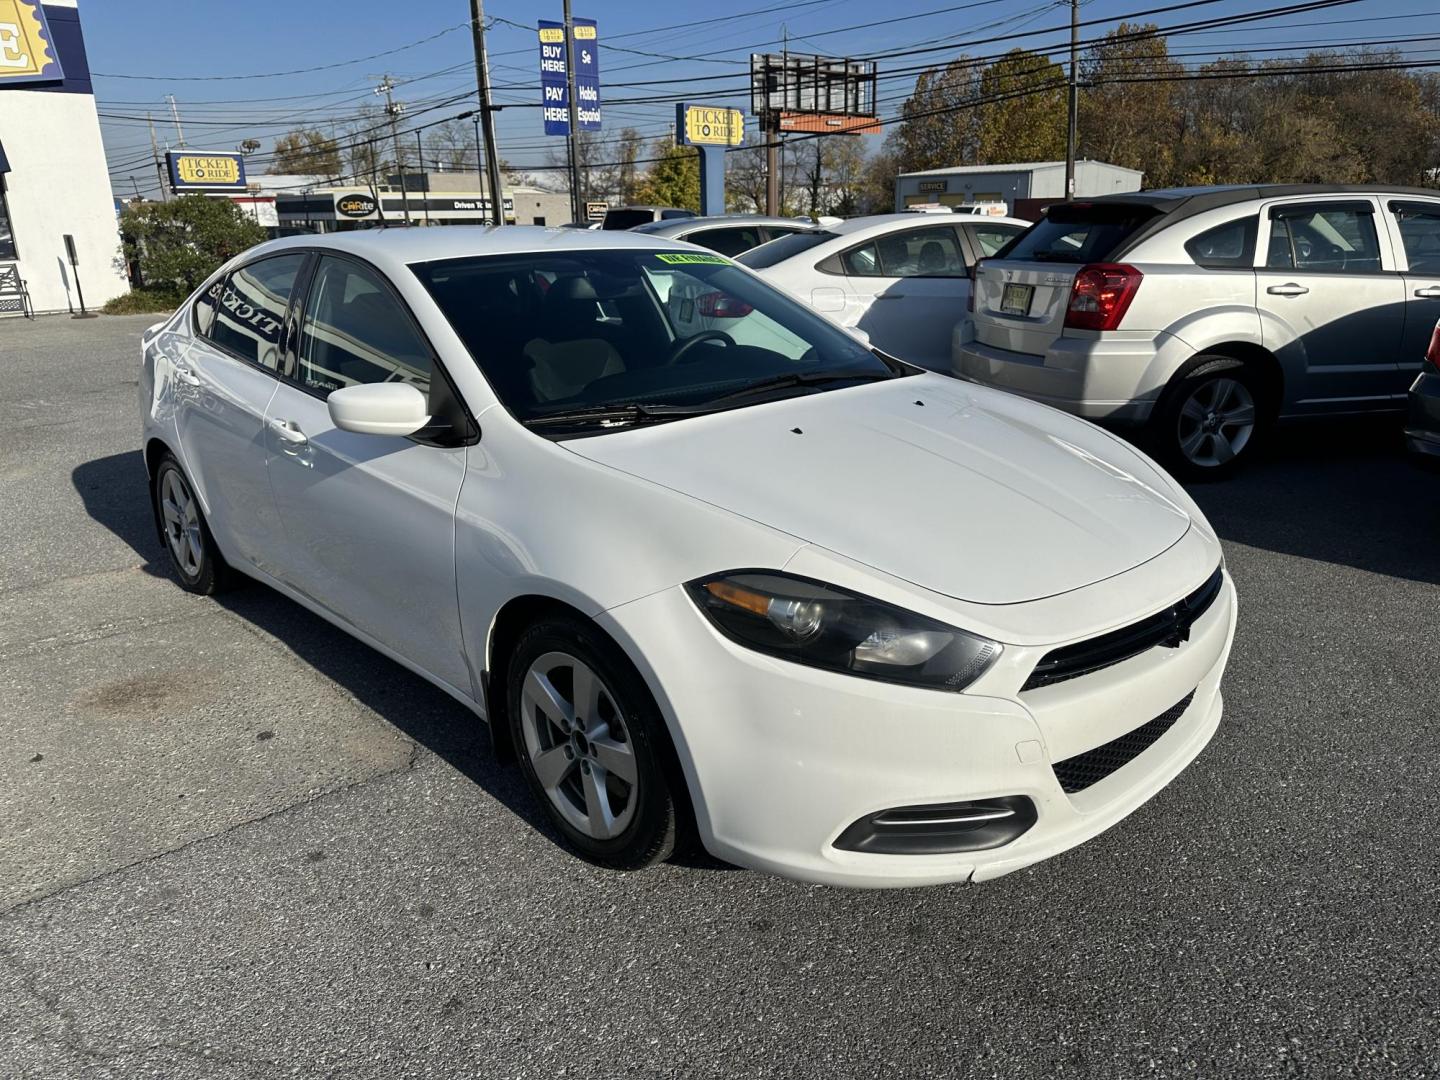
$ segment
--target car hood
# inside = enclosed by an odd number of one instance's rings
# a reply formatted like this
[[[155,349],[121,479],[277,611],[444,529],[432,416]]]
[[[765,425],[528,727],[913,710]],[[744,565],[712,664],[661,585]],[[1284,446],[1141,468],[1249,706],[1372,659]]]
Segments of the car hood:
[[[1123,443],[1084,421],[1000,392],[934,375],[920,375],[776,401],[711,415],[564,442],[576,454],[699,499],[943,595],[984,605],[1016,603],[1063,593],[1124,572],[1168,550],[1187,532],[1191,517],[1168,493],[1172,482]]]

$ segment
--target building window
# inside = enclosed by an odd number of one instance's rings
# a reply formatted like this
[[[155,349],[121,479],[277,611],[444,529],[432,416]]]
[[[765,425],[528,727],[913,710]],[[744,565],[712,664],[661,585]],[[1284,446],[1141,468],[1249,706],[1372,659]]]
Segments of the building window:
[[[0,175],[0,261],[18,259],[9,212],[4,178]]]
[[[543,226],[546,224],[546,220],[545,216],[533,216],[532,223],[537,226]]]

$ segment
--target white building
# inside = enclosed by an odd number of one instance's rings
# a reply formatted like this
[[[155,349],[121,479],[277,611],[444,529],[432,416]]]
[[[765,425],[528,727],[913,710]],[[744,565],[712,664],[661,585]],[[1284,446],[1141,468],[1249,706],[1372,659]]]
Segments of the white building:
[[[115,210],[76,0],[13,0],[0,7],[0,274],[17,265],[35,312],[78,310],[80,287],[89,309],[128,291]],[[68,258],[64,237],[72,235],[78,262],[79,289]],[[0,290],[0,313],[16,309]]]
[[[1008,213],[1024,215],[1029,200],[1048,202],[1065,199],[1065,161],[1047,162],[994,164],[936,169],[899,174],[895,182],[895,207],[897,211],[918,205],[933,204],[956,206],[977,203],[1004,203]],[[1141,190],[1143,172],[1092,160],[1078,160],[1075,166],[1076,198],[1091,198],[1103,195]]]

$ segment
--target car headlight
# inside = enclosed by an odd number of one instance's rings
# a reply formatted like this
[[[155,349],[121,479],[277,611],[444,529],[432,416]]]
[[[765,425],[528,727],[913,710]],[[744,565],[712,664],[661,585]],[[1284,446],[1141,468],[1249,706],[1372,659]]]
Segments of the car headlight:
[[[690,582],[686,587],[694,602],[722,634],[741,645],[779,658],[847,674],[956,692],[970,685],[994,663],[1002,649],[998,643],[886,603],[803,578],[761,571],[738,571]]]

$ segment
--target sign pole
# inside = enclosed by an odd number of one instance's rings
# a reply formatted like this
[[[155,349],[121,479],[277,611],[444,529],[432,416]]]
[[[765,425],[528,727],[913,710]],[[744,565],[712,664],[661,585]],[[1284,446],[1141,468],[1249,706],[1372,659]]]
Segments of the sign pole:
[[[74,241],[73,234],[64,234],[63,239],[69,261],[75,281],[76,290],[80,305],[80,313],[70,316],[75,319],[85,319],[96,318],[95,313],[87,313],[78,271],[78,257]]]
[[[778,127],[773,124],[774,112],[766,114],[765,132],[766,140],[766,215],[775,216],[780,215],[779,200],[778,146],[779,134]]]
[[[578,101],[577,96],[574,39],[574,25],[570,0],[563,0],[563,14],[568,110],[568,132],[567,136],[568,168],[571,202],[572,221],[581,221],[584,209],[583,196],[580,187],[580,173],[578,157]]]
[[[675,140],[677,145],[695,147],[699,153],[701,206],[699,212],[707,217],[725,213],[725,156],[727,148],[742,144],[744,137],[744,118],[741,111],[724,106],[711,106],[680,103],[676,106]]]
[[[1068,118],[1066,152],[1065,184],[1066,200],[1074,200],[1076,191],[1076,179],[1075,175],[1078,134],[1078,94],[1079,0],[1070,0],[1070,27],[1069,68],[1067,106]]]
[[[477,133],[483,126],[486,171],[489,177],[494,225],[504,225],[503,194],[498,148],[495,137],[493,114],[496,108],[492,107],[487,53],[484,36],[483,0],[470,0],[472,36],[476,70],[479,110]]]

